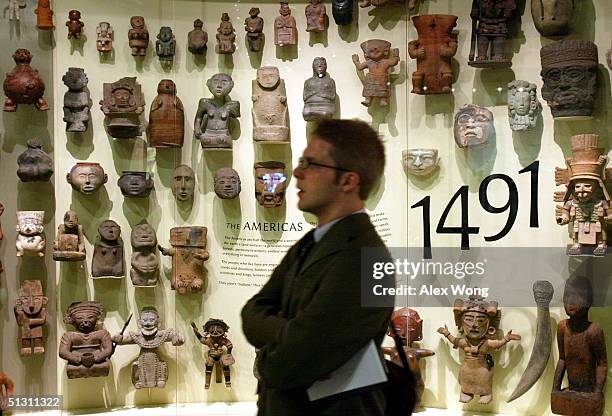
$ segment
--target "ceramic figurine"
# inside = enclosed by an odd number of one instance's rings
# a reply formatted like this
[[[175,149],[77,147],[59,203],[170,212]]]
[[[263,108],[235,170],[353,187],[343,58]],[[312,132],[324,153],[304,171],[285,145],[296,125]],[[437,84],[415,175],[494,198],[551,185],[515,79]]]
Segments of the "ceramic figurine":
[[[144,307],[137,322],[138,326],[138,332],[130,331],[126,334],[118,334],[113,336],[112,340],[119,345],[127,345],[134,344],[140,346],[140,352],[137,361],[132,363],[132,383],[136,389],[147,388],[164,388],[168,377],[168,371],[167,364],[160,357],[157,349],[167,342],[171,342],[173,346],[179,346],[184,344],[184,337],[174,329],[159,329],[159,315],[157,311],[154,307]]]
[[[44,217],[44,211],[17,211],[17,225],[16,227],[17,233],[16,241],[17,257],[21,257],[27,255],[42,257],[45,255],[45,251],[46,240],[43,221]]]
[[[305,81],[303,93],[304,106],[303,113],[304,120],[309,121],[313,121],[322,118],[333,118],[335,111],[336,89],[335,81],[331,78],[327,72],[327,62],[325,58],[321,57],[314,58],[312,66],[313,70],[313,76]]]
[[[227,100],[228,96],[233,88],[234,83],[230,75],[220,73],[212,76],[207,82],[207,86],[214,98],[202,98],[199,102],[194,124],[194,138],[200,140],[202,148],[232,148],[232,138],[229,128],[230,119],[240,117],[240,103],[237,101]]]
[[[176,43],[175,37],[173,33],[171,28],[166,26],[162,26],[157,36],[156,47],[156,52],[159,58],[160,63],[172,65],[175,53]]]
[[[104,125],[107,132],[111,137],[118,138],[132,138],[140,135],[140,114],[144,111],[145,105],[144,96],[141,89],[141,85],[137,83],[136,77],[125,77],[116,82],[103,84],[103,100],[100,101],[101,108],[105,115]]]
[[[275,18],[274,25],[275,45],[279,46],[292,45],[296,45],[298,35],[296,22],[295,18],[291,14],[291,10],[289,7],[288,2],[280,2],[280,8],[279,12],[281,14]]]
[[[72,302],[63,318],[64,323],[73,325],[77,331],[68,331],[62,335],[58,352],[60,357],[68,362],[66,368],[68,379],[94,377],[104,377],[108,375],[110,367],[109,360],[113,353],[113,348],[110,333],[104,329],[96,329],[97,323],[105,310],[100,303],[92,301]]]
[[[408,174],[419,177],[423,177],[431,175],[439,166],[438,149],[409,149],[402,152],[404,168]]]
[[[204,55],[207,49],[208,36],[207,32],[203,30],[203,24],[202,20],[196,19],[193,23],[194,29],[188,33],[188,50],[193,54],[198,55]]]
[[[253,106],[252,110],[253,126],[253,140],[267,142],[289,142],[289,120],[287,104],[287,98],[284,80],[280,78],[278,67],[265,66],[257,69],[257,79],[252,81],[252,96]]]
[[[64,214],[64,222],[58,226],[57,236],[54,245],[53,259],[57,261],[77,261],[84,260],[86,255],[83,228],[79,223],[79,219],[75,211],[69,210]]]
[[[84,23],[79,19],[81,19],[81,15],[80,11],[76,10],[70,10],[68,14],[68,19],[69,19],[66,23],[68,30],[68,39],[80,39],[83,32]]]
[[[418,39],[408,42],[408,52],[410,57],[417,60],[417,69],[412,75],[413,88],[411,92],[417,94],[450,94],[453,80],[452,57],[456,54],[458,46],[457,36],[453,34],[453,29],[456,25],[457,16],[436,14],[416,16],[412,18],[418,33]]]
[[[517,6],[517,0],[473,0],[470,16],[472,20],[472,29],[470,49],[468,65],[479,68],[509,68],[512,64],[511,60],[506,57],[506,49],[509,32],[509,24],[515,13]]]
[[[385,107],[389,106],[390,86],[389,71],[391,67],[396,66],[399,62],[399,49],[395,48],[391,50],[391,43],[385,40],[377,39],[364,41],[360,46],[364,53],[365,61],[361,63],[357,54],[353,54],[352,59],[358,71],[362,71],[367,68],[368,72],[365,77],[365,82],[362,95],[364,98],[363,105],[367,107],[371,105],[373,99],[378,98],[380,107]]]
[[[96,44],[97,50],[102,53],[109,52],[113,50],[113,44],[114,32],[112,26],[107,22],[100,22],[96,28],[97,39]]]
[[[42,150],[42,142],[38,139],[34,138],[27,141],[27,148],[17,159],[18,168],[17,175],[22,182],[44,182],[49,181],[54,172],[52,159],[47,153]]]
[[[141,171],[123,171],[117,183],[122,193],[126,197],[132,197],[145,198],[149,196],[154,187],[154,183],[150,173]]]
[[[321,0],[309,0],[309,4],[305,7],[305,12],[307,24],[306,32],[323,32],[327,30],[328,23],[327,18],[325,5],[321,3]]]
[[[495,132],[492,112],[486,108],[470,104],[465,104],[456,114],[454,120],[454,138],[459,148],[467,148],[485,144],[493,139]]]
[[[265,41],[265,36],[263,32],[264,20],[263,18],[259,17],[260,9],[256,7],[254,7],[249,10],[249,17],[245,18],[244,27],[246,32],[246,39],[248,47],[251,52],[262,52]]]
[[[541,111],[541,106],[537,96],[537,88],[535,84],[520,80],[516,80],[508,83],[508,111],[510,126],[513,131],[522,131],[530,129],[536,126],[537,119]]]
[[[45,111],[49,109],[48,103],[43,97],[45,89],[45,85],[40,76],[38,70],[33,69],[30,65],[32,59],[32,55],[29,50],[20,48],[16,50],[12,57],[16,64],[13,70],[7,74],[3,86],[6,97],[4,104],[4,111],[9,112],[16,112],[19,104],[34,104],[38,110]]]
[[[225,380],[225,387],[231,388],[231,381],[230,366],[236,363],[232,354],[233,346],[227,335],[229,327],[224,321],[220,319],[210,318],[203,326],[203,335],[199,332],[195,323],[191,322],[192,327],[195,335],[201,344],[208,347],[207,356],[205,364],[205,389],[209,389],[213,370],[216,366],[215,380],[218,384],[222,382],[221,371]]]
[[[70,67],[62,79],[64,83],[69,89],[64,96],[64,115],[63,119],[66,123],[66,131],[71,132],[86,132],[90,116],[89,114],[90,106],[90,97],[89,92],[85,90],[88,84],[88,80],[87,76],[82,68]]]
[[[87,162],[79,162],[74,165],[66,176],[66,180],[72,187],[76,191],[84,195],[91,195],[98,191],[108,180],[108,177],[99,163]]]
[[[180,294],[196,293],[201,291],[204,286],[204,261],[208,260],[209,254],[206,249],[207,239],[207,228],[199,226],[190,226],[186,227],[175,227],[170,230],[170,248],[165,248],[160,245],[158,247],[163,256],[172,256],[172,272],[171,287]]]
[[[234,199],[241,193],[241,181],[237,171],[228,167],[218,169],[214,176],[214,191],[217,196],[222,199]]]
[[[157,241],[155,231],[151,225],[144,221],[133,228],[131,234],[131,239],[132,251],[130,276],[134,286],[156,286],[158,282],[159,270],[159,260],[157,256]]]
[[[0,410],[7,410],[9,403],[9,398],[13,396],[14,388],[14,384],[12,380],[4,373],[0,372]]]
[[[332,14],[335,21],[337,25],[348,25],[352,22],[353,12],[353,6],[354,0],[332,0]]]
[[[254,166],[255,174],[255,197],[259,204],[265,208],[280,207],[283,203],[284,199],[287,176],[285,172],[285,163],[274,161],[256,162]]]
[[[17,323],[21,329],[21,343],[20,356],[25,357],[40,354],[44,354],[45,350],[43,342],[43,328],[47,319],[47,310],[45,306],[48,302],[48,298],[44,296],[41,280],[26,280],[21,283],[20,293],[15,303],[14,312]]]
[[[181,100],[177,95],[176,85],[171,79],[164,79],[159,82],[157,89],[158,94],[153,101],[151,107],[149,115],[149,123],[147,129],[147,136],[149,147],[162,148],[182,147],[184,140],[184,108]]]
[[[172,192],[175,198],[179,202],[183,202],[192,201],[194,197],[195,183],[195,172],[188,166],[183,164],[174,169],[171,187]]]
[[[464,338],[453,337],[446,326],[438,328],[438,332],[447,338],[454,348],[461,348],[465,354],[465,360],[461,366],[459,374],[459,382],[461,386],[460,402],[468,404],[476,395],[480,396],[479,404],[489,404],[493,398],[492,384],[494,363],[491,352],[500,348],[512,340],[521,340],[520,335],[513,334],[511,329],[501,340],[492,339],[498,331],[501,318],[501,312],[496,301],[486,301],[483,297],[472,295],[468,300],[456,299],[453,308],[456,325]]]
[[[586,415],[591,416],[600,416],[604,414],[605,402],[605,384],[608,371],[607,356],[605,335],[601,326],[597,323],[589,321],[589,310],[593,302],[593,295],[590,282],[586,278],[573,276],[566,281],[563,299],[564,306],[568,319],[560,321],[557,327],[557,339],[559,358],[556,366],[551,397],[551,409],[554,414],[558,414],[574,416]],[[567,373],[568,386],[562,389],[562,385],[565,373]]]
[[[53,20],[53,10],[51,9],[50,0],[38,0],[38,4],[36,9],[34,11],[37,16],[37,28],[43,30],[50,30],[54,29]]]
[[[542,67],[541,75],[543,80],[542,97],[547,101],[554,118],[562,117],[591,116],[593,112],[597,90],[597,78],[598,56],[597,46],[593,42],[580,40],[562,40],[543,46],[540,52]]]
[[[149,33],[146,28],[145,21],[144,17],[140,16],[132,16],[130,19],[131,28],[128,32],[129,47],[130,47],[132,52],[132,56],[145,56],[149,43]]]
[[[15,20],[20,21],[22,12],[21,11],[22,7],[21,6],[21,0],[8,0],[8,6],[4,9],[8,11],[9,19],[10,20]],[[25,3],[24,6],[25,8]]]
[[[531,13],[534,24],[539,33],[545,36],[560,36],[568,34],[570,31],[572,20],[575,12],[574,7],[575,0],[531,0]]]
[[[236,51],[235,41],[236,35],[233,26],[227,13],[223,13],[221,18],[221,22],[216,35],[217,43],[216,52],[219,54],[232,54]]]
[[[124,254],[123,241],[121,237],[121,228],[114,220],[104,220],[98,228],[99,238],[94,247],[94,251],[92,261],[92,278],[101,278],[108,277],[113,278],[125,276]]]

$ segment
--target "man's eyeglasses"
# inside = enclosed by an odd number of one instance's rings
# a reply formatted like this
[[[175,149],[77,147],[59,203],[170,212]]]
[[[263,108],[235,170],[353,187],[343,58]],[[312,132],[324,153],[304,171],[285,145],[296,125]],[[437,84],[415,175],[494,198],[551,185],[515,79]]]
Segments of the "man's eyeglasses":
[[[309,168],[310,167],[319,167],[332,169],[345,172],[353,172],[352,170],[340,167],[333,166],[319,163],[311,161],[309,158],[304,157],[300,157],[298,160],[298,164],[297,165],[300,169],[305,170]]]

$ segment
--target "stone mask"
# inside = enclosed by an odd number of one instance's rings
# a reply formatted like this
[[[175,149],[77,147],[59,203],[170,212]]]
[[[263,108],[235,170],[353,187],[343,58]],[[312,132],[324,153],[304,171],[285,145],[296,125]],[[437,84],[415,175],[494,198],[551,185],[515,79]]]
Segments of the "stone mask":
[[[263,88],[267,89],[271,89],[275,88],[278,84],[280,80],[280,76],[278,68],[274,67],[262,67],[257,70],[257,81],[261,86]]]
[[[183,202],[192,200],[194,196],[195,182],[195,173],[188,165],[180,165],[174,170],[171,188],[174,196],[177,201]]]
[[[283,202],[287,177],[284,171],[286,165],[281,162],[271,161],[266,162],[259,162],[254,165],[255,171],[255,195],[258,202],[261,206],[268,208],[281,206]]]
[[[217,196],[222,199],[232,199],[238,196],[241,190],[241,182],[238,174],[233,168],[221,168],[215,173],[214,180],[214,190]]]
[[[488,109],[474,105],[469,104],[462,107],[455,116],[454,123],[454,136],[458,147],[463,148],[476,146],[484,144],[492,138],[494,133],[493,114]]]
[[[86,195],[90,195],[98,191],[108,180],[108,178],[100,164],[96,163],[81,162],[75,165],[66,176],[66,180],[72,187],[76,191]]]
[[[535,84],[520,80],[516,80],[508,83],[508,109],[510,126],[512,130],[526,130],[529,128],[535,127],[541,107],[537,97],[536,88]]]
[[[118,181],[118,185],[120,188],[123,195],[127,197],[148,197],[155,186],[149,173],[137,171],[124,171]]]
[[[427,176],[433,173],[438,168],[439,164],[438,149],[409,149],[402,152],[404,167],[408,174],[416,176]]]

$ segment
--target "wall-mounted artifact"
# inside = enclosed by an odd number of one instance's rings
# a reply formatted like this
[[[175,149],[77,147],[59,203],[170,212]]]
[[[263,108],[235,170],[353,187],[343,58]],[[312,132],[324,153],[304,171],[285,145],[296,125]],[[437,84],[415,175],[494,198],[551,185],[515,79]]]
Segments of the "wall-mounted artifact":
[[[404,168],[408,174],[420,177],[430,176],[439,166],[438,149],[425,149],[419,148],[417,149],[410,149],[402,151],[402,159]]]
[[[117,183],[124,197],[130,197],[145,198],[149,196],[154,187],[154,183],[150,173],[142,171],[123,171]]]
[[[132,56],[145,56],[149,43],[149,33],[146,28],[145,21],[144,17],[140,16],[131,16],[130,21],[131,28],[128,32],[128,36],[129,44],[132,52]]]
[[[287,176],[285,172],[285,164],[277,161],[268,161],[264,162],[259,162],[254,164],[255,176],[255,196],[259,204],[266,208],[280,207],[283,203],[284,199]]]
[[[180,202],[184,202],[193,200],[195,187],[195,174],[192,168],[183,164],[176,167],[173,172],[171,188],[173,194],[176,200]]]
[[[112,26],[107,22],[100,22],[96,28],[96,33],[97,37],[96,44],[97,50],[102,53],[109,52],[113,50],[113,44],[114,32]]]
[[[597,323],[589,321],[589,310],[593,302],[593,296],[591,284],[586,278],[573,276],[566,281],[563,298],[563,302],[568,319],[560,321],[557,327],[557,340],[559,355],[559,359],[556,366],[551,397],[551,409],[554,414],[577,416],[579,415],[600,416],[604,414],[605,400],[604,392],[608,368],[605,336],[602,327]],[[567,373],[568,386],[562,389],[562,385],[565,373]]]
[[[240,117],[240,103],[237,101],[228,100],[228,96],[233,88],[234,83],[230,75],[221,73],[214,75],[208,80],[206,85],[214,98],[201,98],[199,102],[194,124],[194,138],[200,140],[202,148],[232,148],[232,137],[229,129],[229,125],[232,118]]]
[[[328,23],[328,19],[326,13],[326,9],[325,5],[321,3],[321,0],[309,0],[309,4],[305,7],[305,12],[307,24],[306,32],[323,32],[327,30]]]
[[[130,276],[134,286],[156,286],[158,282],[159,272],[159,260],[157,254],[157,240],[155,230],[145,221],[133,227],[131,234],[131,239],[132,251]]]
[[[284,80],[280,78],[278,67],[265,66],[258,69],[256,80],[252,80],[252,94],[253,106],[252,110],[253,124],[253,140],[267,142],[289,142],[289,121],[287,104],[287,98]]]
[[[541,106],[537,96],[537,86],[527,81],[520,80],[516,80],[508,83],[508,109],[509,121],[511,129],[515,131],[522,131],[530,129],[536,126],[537,119],[541,111]]]
[[[14,311],[17,323],[21,329],[21,345],[20,352],[21,356],[26,357],[39,354],[44,354],[45,349],[43,342],[43,328],[47,319],[47,310],[45,306],[49,299],[43,294],[42,284],[40,280],[26,280],[21,283],[19,296],[15,302]]]
[[[8,407],[9,403],[9,398],[13,396],[14,388],[14,384],[12,380],[4,373],[0,372],[0,409],[5,411]]]
[[[336,24],[341,25],[348,25],[352,22],[353,12],[353,6],[354,0],[332,0],[332,14]]]
[[[288,2],[280,2],[279,16],[275,17],[274,25],[275,45],[282,47],[286,45],[296,45],[298,36],[296,20],[291,14],[291,10],[289,7]]]
[[[21,9],[26,7],[25,6],[25,2],[22,0],[8,0],[8,6],[4,9],[9,12],[8,13],[9,16],[9,20],[15,20],[20,21],[22,12]]]
[[[544,36],[560,36],[568,34],[570,31],[572,20],[574,13],[574,0],[531,0],[531,13],[534,24],[539,33]]]
[[[593,42],[581,40],[561,40],[542,47],[540,52],[542,68],[541,73],[543,81],[542,96],[548,103],[553,117],[591,116],[594,110],[595,98],[597,90],[597,77],[598,55],[597,47]]]
[[[219,54],[233,54],[236,49],[235,41],[236,35],[233,26],[227,13],[223,13],[221,18],[221,22],[219,27],[218,27],[216,36],[217,40],[216,52]]]
[[[47,153],[42,150],[42,144],[40,140],[35,138],[27,140],[27,148],[23,153],[18,156],[17,161],[18,166],[17,175],[22,182],[47,182],[53,174],[53,160]]]
[[[563,203],[555,208],[556,221],[560,225],[570,224],[569,229],[573,244],[566,250],[569,256],[585,254],[592,249],[592,256],[605,256],[607,249],[608,219],[612,214],[610,206],[610,197],[605,183],[608,178],[606,167],[608,159],[603,148],[599,147],[599,136],[595,134],[579,134],[571,137],[572,151],[573,157],[565,159],[566,168],[555,168],[555,181],[557,186],[565,185],[566,191],[555,192],[554,201]]]
[[[218,169],[214,176],[214,191],[217,196],[222,199],[232,199],[237,197],[241,191],[241,181],[237,171],[228,167]]]
[[[190,226],[186,227],[175,227],[170,230],[170,248],[165,248],[160,245],[159,250],[163,255],[172,257],[172,270],[171,287],[180,294],[196,293],[202,290],[204,286],[204,263],[209,257],[209,253],[206,249],[207,239],[207,228],[200,226]]]
[[[391,68],[399,63],[399,49],[395,48],[391,50],[391,43],[385,40],[378,39],[366,40],[360,45],[365,57],[365,61],[361,63],[357,54],[352,54],[352,59],[358,71],[362,71],[367,68],[368,72],[365,76],[364,86],[362,94],[364,98],[363,105],[367,107],[371,105],[373,99],[378,98],[380,107],[385,107],[389,105],[390,89],[390,85],[389,72]]]
[[[113,278],[125,276],[124,254],[123,241],[121,237],[121,228],[114,220],[104,220],[98,228],[99,238],[94,245],[94,251],[92,261],[92,278],[101,278],[108,277]]]
[[[176,40],[171,28],[167,26],[162,26],[157,36],[156,47],[156,52],[159,58],[161,64],[166,64],[172,65],[175,53],[176,45]]]
[[[34,11],[37,16],[37,28],[43,30],[50,30],[54,29],[53,20],[53,10],[51,9],[50,0],[38,0],[37,8]]]
[[[467,148],[485,144],[492,140],[495,133],[493,115],[491,111],[486,108],[470,104],[465,104],[456,114],[454,120],[454,138],[459,148]]]
[[[249,17],[245,18],[244,28],[245,26],[247,44],[250,51],[255,52],[260,52],[263,48],[265,41],[265,36],[263,32],[264,20],[263,18],[259,17],[260,9],[256,7],[254,7],[249,10]]]
[[[196,19],[193,23],[194,29],[188,33],[188,50],[193,54],[198,55],[204,55],[207,49],[208,36],[207,32],[203,30],[203,21],[200,19]]]
[[[327,72],[327,63],[325,57],[315,57],[312,64],[313,72],[313,76],[304,82],[303,98],[304,102],[303,116],[305,121],[313,121],[322,118],[332,118],[335,113],[336,88],[335,81],[331,78]]]
[[[159,329],[159,315],[157,311],[154,307],[144,307],[137,322],[138,327],[138,331],[130,331],[126,334],[117,334],[112,337],[112,340],[119,345],[127,345],[134,344],[140,346],[140,352],[137,361],[132,363],[132,383],[136,389],[147,388],[164,388],[168,377],[168,370],[166,362],[161,359],[157,349],[167,342],[171,342],[173,346],[179,346],[184,344],[184,337],[174,329]]]
[[[0,225],[0,241],[2,241],[4,237],[4,233],[1,224]],[[5,208],[3,204],[1,202],[0,204],[0,217],[4,212]],[[0,273],[2,273],[4,271],[2,262],[0,260]]]
[[[512,64],[511,60],[506,57],[507,40],[509,35],[509,24],[513,17],[517,6],[517,0],[473,0],[470,16],[472,20],[472,31],[468,65],[479,68],[509,68]]]
[[[64,104],[63,108],[64,112],[63,121],[66,121],[66,131],[71,132],[86,132],[90,117],[89,113],[90,107],[90,97],[89,93],[86,89],[88,82],[88,78],[83,68],[70,67],[66,73],[62,78],[62,80],[69,90],[64,95]]]
[[[100,303],[92,301],[72,302],[63,318],[64,323],[73,325],[77,331],[68,331],[62,335],[58,352],[60,357],[68,362],[66,368],[68,379],[92,377],[103,377],[109,374],[110,365],[109,360],[113,353],[112,340],[109,332],[105,329],[96,329],[97,324],[105,309]]]
[[[79,261],[84,260],[86,255],[85,248],[85,243],[82,225],[79,224],[79,220],[75,211],[70,210],[65,213],[63,223],[59,225],[56,238],[54,242],[54,246],[53,259],[57,261]]]
[[[158,94],[153,101],[150,109],[149,118],[149,123],[147,127],[147,136],[149,147],[162,148],[182,147],[184,139],[184,108],[182,102],[177,94],[176,84],[171,79],[164,79],[159,82],[157,89]]]
[[[359,3],[360,7],[365,7],[374,6],[378,7],[386,5],[397,4],[407,4],[410,11],[416,7],[416,0],[407,0],[409,1],[403,0],[360,0]]]
[[[136,77],[124,77],[114,83],[103,83],[103,100],[100,101],[101,108],[105,115],[104,125],[107,132],[111,137],[118,138],[132,138],[140,135],[140,114],[144,111],[145,105],[144,96],[141,89],[141,85],[137,83]]]
[[[417,69],[412,75],[413,88],[411,92],[417,94],[441,94],[450,93],[453,80],[453,73],[451,61],[458,48],[457,36],[453,34],[453,29],[456,25],[457,16],[436,14],[416,16],[412,18],[418,34],[418,39],[408,42],[408,52],[410,57],[417,60]]]
[[[470,296],[468,300],[456,299],[453,308],[455,323],[464,338],[453,337],[446,326],[438,328],[438,332],[447,338],[454,348],[461,348],[465,353],[465,360],[461,366],[459,374],[459,382],[461,386],[460,402],[465,403],[470,402],[476,394],[480,396],[479,404],[489,404],[493,398],[492,384],[494,363],[491,352],[502,347],[508,342],[522,339],[519,335],[513,334],[511,329],[501,340],[491,339],[498,331],[501,318],[501,312],[496,301],[485,301],[482,296]]]
[[[232,353],[233,346],[227,335],[230,327],[221,319],[210,318],[203,326],[203,335],[199,332],[195,323],[191,322],[192,327],[195,335],[198,338],[199,342],[208,348],[205,364],[205,389],[209,389],[211,381],[213,369],[215,369],[215,380],[218,384],[222,382],[222,372],[225,380],[225,386],[231,388],[231,381],[230,366],[236,363]]]
[[[81,20],[81,15],[80,11],[76,10],[70,10],[68,14],[68,19],[69,19],[66,23],[68,30],[68,39],[79,39],[83,33],[84,24]]]
[[[16,228],[17,232],[16,243],[17,257],[21,257],[25,255],[29,255],[43,257],[45,253],[46,237],[44,231],[44,211],[17,211],[17,224]]]
[[[99,163],[89,162],[79,162],[74,165],[66,176],[67,182],[72,186],[73,190],[85,195],[91,195],[98,191],[108,180],[108,177]]]
[[[9,112],[15,112],[19,104],[34,104],[38,110],[45,111],[49,109],[48,103],[43,97],[45,89],[45,85],[40,76],[38,70],[33,69],[30,65],[33,56],[28,49],[21,48],[16,50],[12,57],[15,61],[16,65],[11,72],[7,73],[3,86],[6,97],[4,104],[4,111]]]

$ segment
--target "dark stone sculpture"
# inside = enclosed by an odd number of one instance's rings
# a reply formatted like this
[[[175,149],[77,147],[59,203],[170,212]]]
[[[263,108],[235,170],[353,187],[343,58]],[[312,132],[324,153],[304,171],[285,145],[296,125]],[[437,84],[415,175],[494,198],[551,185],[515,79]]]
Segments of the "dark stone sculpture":
[[[204,286],[204,263],[209,257],[209,253],[206,249],[207,241],[207,228],[200,226],[190,226],[186,227],[175,227],[170,230],[170,240],[171,248],[165,248],[160,245],[158,247],[160,251],[163,255],[172,257],[172,270],[171,287],[180,294],[196,293],[201,291]]]
[[[157,89],[158,94],[153,101],[151,107],[149,115],[149,123],[147,127],[147,137],[149,146],[156,148],[165,148],[182,147],[184,140],[184,109],[181,99],[177,96],[176,85],[171,79],[164,79],[159,82]]]
[[[43,342],[43,328],[47,319],[47,310],[45,306],[49,299],[43,294],[42,284],[40,280],[26,280],[22,282],[19,296],[15,303],[14,312],[17,323],[21,329],[21,347],[20,352],[21,356],[26,357],[39,354],[44,354],[45,349]]]
[[[167,26],[162,26],[157,36],[156,47],[156,52],[159,58],[161,64],[165,64],[172,65],[175,53],[176,43],[175,37],[173,33],[171,28]]]
[[[88,84],[88,80],[87,76],[82,68],[70,67],[67,72],[62,78],[63,82],[69,89],[64,96],[64,115],[63,119],[66,123],[66,131],[71,132],[86,132],[89,120],[90,100],[89,92],[85,90]]]
[[[15,61],[16,65],[12,71],[7,74],[3,86],[6,97],[4,104],[4,111],[9,112],[15,112],[19,104],[34,104],[38,110],[45,111],[49,109],[48,103],[43,97],[45,89],[45,85],[40,76],[38,70],[33,69],[30,65],[32,59],[32,55],[29,50],[21,48],[16,50],[12,57]]]
[[[365,57],[365,61],[361,63],[357,54],[353,54],[352,59],[358,71],[362,71],[367,68],[369,72],[366,74],[364,88],[362,94],[364,98],[363,105],[367,107],[371,105],[373,99],[378,98],[380,107],[387,107],[391,91],[390,88],[389,69],[399,64],[399,49],[395,48],[391,50],[391,43],[385,40],[377,39],[363,41],[360,45]]]
[[[145,21],[144,17],[140,16],[132,16],[130,19],[130,24],[132,28],[128,31],[128,35],[129,45],[132,51],[132,56],[145,56],[148,47],[149,41],[149,33],[145,25]]]
[[[327,72],[327,60],[321,56],[313,59],[313,76],[305,81],[303,93],[304,106],[303,113],[304,120],[311,121],[327,117],[332,118],[335,113],[336,87],[335,82]]]
[[[250,51],[254,52],[258,52],[262,51],[265,41],[265,36],[263,32],[264,22],[263,18],[259,17],[260,9],[256,7],[254,7],[249,10],[249,17],[246,18],[244,24],[246,33],[247,44]]]
[[[132,197],[145,198],[149,196],[154,187],[154,183],[150,173],[142,171],[123,171],[117,183],[122,193],[125,197]]]
[[[207,48],[208,35],[206,31],[203,30],[203,23],[201,19],[196,19],[193,23],[194,29],[188,33],[188,50],[193,54],[198,55],[202,55],[206,52]]]
[[[96,29],[97,38],[96,43],[97,50],[102,53],[109,52],[113,50],[113,44],[114,32],[112,26],[107,22],[100,22]]]
[[[101,108],[105,115],[104,125],[107,132],[111,137],[118,138],[132,138],[140,135],[140,114],[144,111],[145,105],[144,96],[142,92],[140,84],[138,84],[135,77],[125,77],[116,82],[103,84],[103,100],[100,101]]]
[[[214,176],[214,191],[217,196],[222,199],[233,199],[237,197],[241,191],[241,181],[237,171],[228,167],[218,169]]]
[[[171,189],[173,194],[177,201],[181,202],[192,201],[194,197],[195,183],[195,173],[188,165],[179,165],[174,169]]]
[[[158,282],[159,272],[159,260],[157,256],[157,240],[155,230],[145,221],[133,227],[131,234],[131,239],[132,251],[130,276],[134,286],[156,286]]]
[[[531,13],[534,24],[539,33],[545,36],[559,36],[569,34],[574,13],[574,0],[537,0],[531,2]]]
[[[253,140],[267,142],[285,142],[289,141],[289,121],[287,103],[287,98],[284,80],[280,78],[278,67],[265,66],[257,69],[257,79],[252,81],[252,96],[253,106],[252,110],[253,126]]]
[[[94,251],[92,261],[92,278],[102,278],[106,277],[115,278],[120,278],[125,275],[124,254],[123,241],[121,237],[121,228],[114,220],[104,220],[98,228],[99,239],[94,246]]]
[[[309,0],[309,4],[305,7],[305,12],[307,23],[306,32],[323,32],[327,30],[328,22],[326,13],[326,9],[325,5],[321,3],[321,0]]]
[[[84,237],[82,225],[80,225],[76,212],[69,210],[64,214],[64,223],[58,226],[57,236],[54,245],[53,259],[57,261],[77,261],[84,260],[86,255]]]
[[[38,0],[38,4],[36,9],[34,11],[37,16],[37,28],[43,30],[50,30],[54,29],[53,20],[53,10],[51,9],[50,0]]]
[[[14,384],[12,380],[4,373],[0,372],[0,410],[7,410],[9,403],[9,398],[13,396],[14,388]]]
[[[221,22],[216,34],[217,42],[216,52],[219,54],[234,54],[236,47],[234,42],[235,42],[236,35],[233,26],[227,13],[223,13],[221,18]]]
[[[73,190],[85,195],[91,195],[96,192],[108,181],[108,177],[99,163],[87,162],[79,162],[72,167],[70,171],[66,176],[67,182],[72,186]]]
[[[279,11],[280,15],[276,17],[274,23],[275,45],[282,47],[286,45],[296,45],[298,36],[297,29],[296,20],[291,14],[291,10],[289,7],[288,2],[280,2],[280,9]]]
[[[473,0],[471,12],[472,26],[471,44],[468,65],[480,68],[509,68],[512,64],[511,60],[505,56],[506,50],[506,45],[509,33],[509,22],[514,16],[517,5],[517,0]]]
[[[16,228],[17,232],[16,243],[17,257],[21,257],[25,255],[44,257],[46,242],[46,237],[44,231],[44,211],[17,211],[17,224]]]
[[[27,143],[28,149],[18,156],[17,162],[18,166],[17,175],[22,182],[48,182],[54,171],[52,158],[47,153],[42,150],[42,142],[38,139],[34,138],[28,140]]]
[[[274,161],[256,162],[254,166],[255,174],[255,197],[259,204],[265,208],[280,207],[283,203],[284,199],[287,176],[285,172],[285,163]]]
[[[215,382],[222,383],[221,370],[225,380],[225,387],[231,388],[231,381],[230,366],[236,363],[232,353],[233,345],[227,336],[229,326],[221,319],[210,318],[203,326],[204,335],[199,332],[195,323],[191,322],[194,333],[202,345],[208,347],[207,356],[205,364],[205,389],[209,389],[213,370],[216,366]]]
[[[513,131],[523,131],[535,127],[539,115],[541,111],[541,106],[537,96],[537,88],[535,84],[521,80],[516,80],[508,83],[508,111],[510,126]]]
[[[80,11],[76,10],[70,10],[68,14],[68,19],[69,19],[66,23],[68,30],[68,39],[79,39],[83,32],[84,23],[79,19],[81,19],[81,15]]]
[[[341,25],[348,25],[352,22],[353,12],[353,6],[354,0],[332,0],[332,14],[336,24]]]
[[[492,112],[486,108],[470,104],[465,104],[456,114],[454,120],[454,137],[458,147],[463,148],[467,148],[485,144],[491,141],[495,132],[493,117]]]

